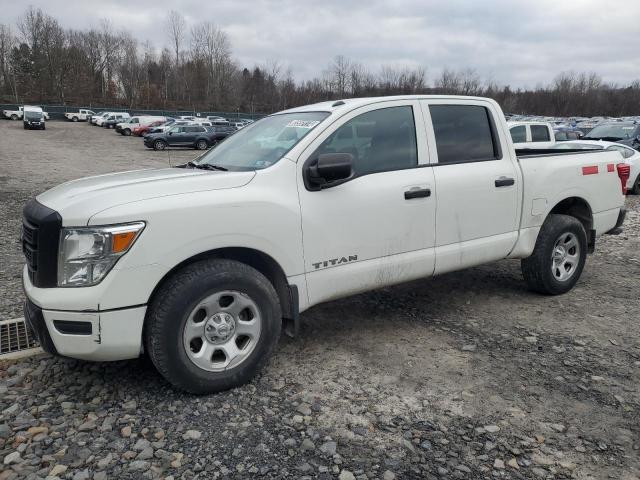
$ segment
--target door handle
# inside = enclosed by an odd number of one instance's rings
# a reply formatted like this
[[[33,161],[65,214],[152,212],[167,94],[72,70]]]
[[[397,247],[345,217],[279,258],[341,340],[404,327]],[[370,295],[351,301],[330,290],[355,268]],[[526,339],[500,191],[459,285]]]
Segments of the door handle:
[[[421,189],[417,188],[416,189],[412,189],[404,192],[404,196],[405,200],[408,200],[418,198],[423,198],[430,197],[432,191],[428,188]]]
[[[499,177],[501,178],[495,180],[495,187],[500,187],[511,186],[515,184],[515,180],[513,178],[503,177]]]

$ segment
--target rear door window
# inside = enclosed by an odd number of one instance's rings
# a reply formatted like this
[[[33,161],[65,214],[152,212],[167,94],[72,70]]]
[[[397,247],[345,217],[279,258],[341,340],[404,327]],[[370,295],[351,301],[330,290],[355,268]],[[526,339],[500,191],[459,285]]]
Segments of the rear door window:
[[[433,125],[438,155],[438,163],[442,164],[497,160],[502,158],[501,152],[492,117],[487,107],[472,105],[430,105],[429,109]]]
[[[543,125],[530,125],[531,134],[532,142],[547,142],[551,140],[549,133],[549,129]]]

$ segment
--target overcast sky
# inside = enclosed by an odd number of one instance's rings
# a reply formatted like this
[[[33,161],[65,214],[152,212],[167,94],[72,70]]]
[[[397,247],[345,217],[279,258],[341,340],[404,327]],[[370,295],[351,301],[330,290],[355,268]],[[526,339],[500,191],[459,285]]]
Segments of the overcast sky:
[[[425,67],[429,84],[446,67],[453,69],[473,68],[485,79],[518,87],[531,87],[548,83],[561,71],[595,71],[607,81],[624,84],[640,77],[640,1],[634,0],[283,0],[276,1],[258,0],[33,0],[29,2],[0,0],[1,22],[14,24],[29,3],[57,18],[63,26],[81,29],[98,26],[103,18],[109,19],[116,29],[128,29],[141,41],[148,40],[159,47],[168,44],[165,19],[169,10],[175,9],[184,15],[189,25],[208,20],[226,31],[230,38],[234,56],[242,66],[260,65],[269,60],[277,60],[298,79],[306,79],[321,74],[333,57],[340,54],[375,71],[383,64]]]

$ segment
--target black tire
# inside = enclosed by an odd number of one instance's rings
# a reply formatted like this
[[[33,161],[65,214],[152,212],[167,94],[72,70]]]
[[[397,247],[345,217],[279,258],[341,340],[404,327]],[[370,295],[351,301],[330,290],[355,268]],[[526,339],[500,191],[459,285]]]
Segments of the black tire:
[[[125,128],[121,133],[125,136],[130,136],[131,134],[131,130],[127,128]]]
[[[565,293],[572,289],[579,279],[585,264],[587,252],[587,235],[581,222],[573,216],[557,214],[551,214],[544,222],[537,239],[534,251],[530,257],[521,260],[521,267],[524,278],[530,290],[547,295],[557,295]],[[565,234],[573,234],[577,240],[579,251],[575,253],[578,258],[577,265],[572,268],[570,277],[564,280],[559,280],[553,269],[553,257],[556,244]],[[560,273],[559,269],[555,271]]]
[[[632,194],[636,195],[640,195],[640,174],[639,174],[629,191]]]
[[[78,122],[78,120],[79,120],[77,116],[73,116],[71,120],[73,121],[71,122]]]
[[[144,336],[146,351],[160,374],[176,388],[195,394],[214,393],[239,386],[249,381],[263,368],[276,345],[281,331],[281,309],[275,289],[266,277],[252,267],[237,261],[221,259],[209,259],[190,264],[172,275],[157,291],[147,311]],[[188,357],[183,341],[183,330],[190,314],[205,297],[226,290],[233,290],[248,295],[259,309],[261,321],[260,335],[251,353],[238,365],[227,370],[211,372],[197,366]]]
[[[12,114],[10,117],[11,120],[13,121],[18,120],[18,116],[16,114]]]
[[[153,146],[154,150],[163,150],[167,148],[168,144],[163,140],[156,140],[155,142],[154,140]]]
[[[196,142],[195,147],[198,150],[204,150],[208,148],[208,146],[209,146],[207,141],[203,139],[201,139]]]
[[[23,124],[23,129],[28,129],[28,128],[26,124]]]
[[[46,126],[44,124],[41,128],[42,130],[46,130]]]

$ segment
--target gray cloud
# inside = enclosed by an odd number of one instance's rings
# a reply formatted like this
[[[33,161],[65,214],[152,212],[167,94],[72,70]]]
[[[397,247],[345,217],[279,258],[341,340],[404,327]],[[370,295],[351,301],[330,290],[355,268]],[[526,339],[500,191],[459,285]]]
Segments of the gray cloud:
[[[249,67],[276,59],[298,79],[307,79],[321,74],[333,57],[340,54],[375,71],[383,64],[417,66],[425,68],[430,82],[445,68],[474,68],[483,78],[518,87],[531,87],[548,83],[561,71],[595,71],[607,81],[624,84],[640,77],[637,59],[637,41],[640,30],[640,3],[621,0],[584,0],[576,1],[538,0],[534,2],[507,0],[476,1],[472,0],[325,0],[321,2],[286,0],[221,0],[211,1],[189,0],[107,0],[78,2],[66,0],[32,0],[31,4],[42,9],[59,20],[63,26],[80,29],[98,26],[102,18],[108,18],[116,29],[127,29],[142,41],[147,40],[159,47],[169,43],[164,22],[168,11],[172,8],[182,13],[190,25],[203,21],[213,22],[228,33],[235,57],[241,65]],[[14,23],[25,9],[25,3],[0,0],[3,22]]]

